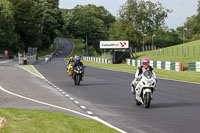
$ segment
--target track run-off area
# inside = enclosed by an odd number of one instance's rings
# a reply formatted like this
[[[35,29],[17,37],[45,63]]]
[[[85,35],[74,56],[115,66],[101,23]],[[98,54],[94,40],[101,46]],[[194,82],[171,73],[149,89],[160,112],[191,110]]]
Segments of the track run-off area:
[[[85,107],[92,112],[91,116],[97,116],[102,119],[111,124],[127,132],[132,133],[192,133],[196,133],[200,131],[200,125],[199,127],[200,119],[200,84],[196,84],[162,79],[158,79],[158,82],[156,90],[154,94],[151,106],[147,109],[142,106],[136,106],[134,99],[130,91],[130,82],[134,79],[134,74],[124,72],[120,72],[109,70],[102,69],[86,66],[85,70],[85,74],[80,86],[75,86],[73,80],[68,76],[66,68],[66,62],[63,58],[70,55],[74,47],[73,43],[61,39],[57,42],[59,47],[58,47],[57,51],[62,50],[62,54],[57,56],[50,62],[46,64],[44,61],[39,61],[34,64],[34,67],[47,79],[68,94],[78,101]]]

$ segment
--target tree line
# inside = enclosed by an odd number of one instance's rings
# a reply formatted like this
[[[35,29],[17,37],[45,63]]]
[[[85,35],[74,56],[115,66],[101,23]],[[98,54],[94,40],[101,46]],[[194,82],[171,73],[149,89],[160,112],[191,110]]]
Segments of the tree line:
[[[189,17],[188,17],[183,26],[179,27],[177,27],[177,31],[178,31],[180,37],[183,37],[183,33],[185,35],[185,39],[187,39],[184,41],[188,41],[199,40],[200,38],[200,0],[198,0],[197,10],[197,14],[193,15]]]
[[[139,48],[143,46],[143,42],[147,46],[152,45],[152,36],[154,36],[154,44],[158,47],[164,47],[178,44],[182,42],[182,40],[176,30],[170,29],[165,25],[165,20],[171,12],[171,10],[164,8],[161,3],[154,3],[150,1],[138,0],[127,0],[125,4],[121,6],[118,12],[118,17],[114,16],[110,13],[102,6],[88,5],[83,6],[79,5],[72,9],[62,9],[62,14],[64,18],[63,34],[67,36],[78,37],[86,39],[86,35],[88,40],[89,45],[94,46],[97,50],[99,47],[99,40],[129,40],[131,48],[135,48],[135,47]]]
[[[4,49],[10,50],[14,52],[15,53],[21,50],[25,50],[29,47],[36,47],[40,49],[44,49],[49,48],[54,39],[62,28],[63,22],[61,12],[58,7],[58,0],[1,0],[0,3],[0,47],[1,51]]]
[[[169,29],[165,24],[165,20],[172,11],[163,7],[163,6],[160,2],[154,3],[150,1],[138,0],[127,0],[125,4],[122,5],[118,11],[118,17],[113,16],[111,13],[102,6],[98,6],[90,4],[88,5],[78,5],[72,9],[59,9],[58,5],[60,0],[0,0],[0,52],[3,48],[8,50],[10,49],[16,52],[27,49],[29,47],[37,47],[40,49],[48,49],[56,36],[60,35],[70,37],[80,38],[86,41],[86,37],[91,49],[95,48],[99,52],[99,40],[129,40],[131,48],[141,48],[145,42],[145,46],[152,46],[152,39],[154,39],[154,45],[161,48],[182,43],[184,41],[183,32],[186,32],[187,41],[198,39],[200,39],[200,1],[198,5],[197,14],[189,17],[183,26],[176,29]]]

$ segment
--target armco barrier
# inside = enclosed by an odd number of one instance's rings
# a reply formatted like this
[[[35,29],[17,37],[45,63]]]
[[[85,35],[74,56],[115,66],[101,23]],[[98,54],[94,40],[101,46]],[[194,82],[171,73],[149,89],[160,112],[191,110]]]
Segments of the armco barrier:
[[[83,56],[83,60],[89,61],[93,62],[104,63],[110,64],[112,62],[110,60],[105,58],[101,58],[93,57]]]
[[[169,70],[179,71],[179,72],[183,70],[183,66],[181,62],[177,62],[161,61],[150,61],[150,66],[154,67],[155,68]],[[139,66],[141,65],[141,61],[139,60],[126,59],[126,63],[129,65],[134,66]],[[200,69],[200,64],[199,66],[199,71]]]
[[[189,63],[188,64],[188,68],[191,72],[192,71],[200,72],[200,62],[191,62]]]

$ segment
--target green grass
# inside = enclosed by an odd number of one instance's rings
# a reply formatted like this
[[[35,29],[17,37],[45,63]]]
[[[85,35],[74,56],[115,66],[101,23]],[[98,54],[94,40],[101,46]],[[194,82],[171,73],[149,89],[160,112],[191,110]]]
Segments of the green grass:
[[[154,67],[155,74],[156,72],[157,77],[171,79],[179,80],[183,81],[187,81],[191,82],[200,83],[200,73],[196,72],[185,71],[181,72],[172,71],[168,70],[156,69]],[[86,61],[82,61],[84,64],[85,65],[91,66],[99,68],[103,68],[115,70],[126,72],[130,72],[135,73],[137,68],[137,67],[126,65],[128,64],[108,64],[92,62]]]
[[[159,53],[159,50],[155,51],[156,55],[154,53],[154,57],[152,51],[147,52],[143,52],[137,53],[137,57],[138,55],[139,57],[138,59],[140,60],[145,57],[147,57],[151,59],[149,60],[162,61],[171,61],[182,62],[186,64],[189,62],[200,61],[200,40],[196,40],[198,41],[193,41],[188,43],[177,45],[166,48],[163,48]],[[182,52],[185,47],[186,49],[186,56],[184,57],[182,53],[185,53],[183,52]],[[189,56],[188,53],[188,47],[189,49]],[[168,55],[167,52],[167,48],[168,50]],[[177,53],[177,49],[178,51],[178,56]],[[172,56],[172,52],[173,50],[173,54]]]
[[[46,55],[50,54],[51,53],[56,50],[57,46],[57,45],[58,44],[54,43],[51,45],[53,46],[50,52],[48,49],[44,50],[42,50],[38,51],[37,55],[39,60],[44,59]]]
[[[0,109],[0,116],[4,117],[8,120],[0,131],[2,133],[103,133],[116,133],[118,132],[100,123],[90,119],[83,119],[65,114],[42,111],[27,110],[19,109]]]
[[[68,38],[64,38],[58,37],[58,39],[62,39],[70,41],[74,43],[75,47],[73,53],[69,56],[76,56],[74,55],[82,56],[82,52],[81,52],[84,47],[85,49],[85,44],[79,39]]]
[[[42,76],[34,69],[32,65],[18,65],[18,67],[20,67],[24,69],[29,72],[33,73],[33,74],[37,75],[37,76],[42,78]]]

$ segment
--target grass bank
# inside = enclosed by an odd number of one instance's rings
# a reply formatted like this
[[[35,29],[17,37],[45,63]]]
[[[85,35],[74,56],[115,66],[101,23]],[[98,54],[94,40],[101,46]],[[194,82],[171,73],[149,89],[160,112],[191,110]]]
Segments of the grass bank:
[[[185,81],[193,82],[198,83],[200,83],[200,73],[196,72],[185,71],[181,72],[172,71],[168,70],[156,69],[154,67],[155,74],[156,72],[157,77],[171,79]],[[126,72],[128,72],[135,73],[137,68],[137,67],[126,65],[128,64],[108,64],[92,62],[86,61],[82,61],[84,64],[85,65],[91,66],[99,68],[103,68],[115,70]]]
[[[149,60],[166,61],[182,62],[186,64],[189,62],[200,61],[200,40],[196,40],[198,41],[193,41],[188,43],[177,45],[165,48],[154,51],[154,56],[152,51],[142,52],[137,53],[138,59],[139,60],[140,60],[145,57],[147,57],[151,59]],[[185,52],[185,57],[184,55]]]
[[[113,129],[107,127],[100,123],[90,119],[83,119],[65,114],[42,111],[29,110],[17,109],[0,109],[0,116],[6,117],[7,121],[3,127],[0,131],[2,133],[103,133],[116,133],[118,132]]]

